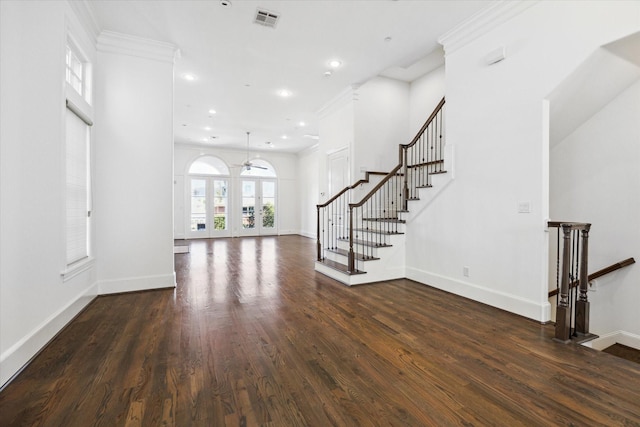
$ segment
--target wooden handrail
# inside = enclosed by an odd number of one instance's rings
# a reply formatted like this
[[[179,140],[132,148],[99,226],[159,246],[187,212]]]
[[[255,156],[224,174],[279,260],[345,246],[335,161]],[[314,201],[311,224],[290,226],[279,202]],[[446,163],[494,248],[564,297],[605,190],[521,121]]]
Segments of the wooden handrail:
[[[597,271],[593,273],[588,276],[588,281],[591,281],[610,273],[635,263],[635,259],[632,257],[627,259],[613,264],[609,266]],[[559,291],[555,289],[550,291],[548,295],[549,298],[557,295]],[[575,288],[579,285],[579,281],[573,281],[571,284],[571,288]]]
[[[404,157],[404,152],[409,148],[415,145],[425,131],[437,116],[445,103],[445,98],[442,99],[424,124],[413,139],[409,144],[399,144],[399,164],[381,180],[367,195],[362,198],[360,202],[354,203],[350,203],[348,207],[353,208],[360,207],[367,201],[388,181],[394,176],[396,176],[398,171],[402,168],[405,162]]]
[[[358,186],[369,182],[369,175],[387,175],[386,173],[382,172],[371,171],[367,171],[364,179],[360,179],[351,185],[346,187],[323,204],[316,204],[317,208],[322,208],[327,206],[343,194],[348,191],[357,187]]]
[[[548,227],[553,228],[557,228],[563,226],[561,225],[566,225],[571,226],[571,229],[576,230],[582,230],[588,228],[586,227],[591,225],[587,223],[575,222],[565,221],[567,222],[557,221],[548,221]]]
[[[635,263],[635,259],[632,257],[627,259],[611,265],[607,267],[597,271],[589,275],[588,278],[589,281],[594,280],[605,275],[617,270],[633,264]]]

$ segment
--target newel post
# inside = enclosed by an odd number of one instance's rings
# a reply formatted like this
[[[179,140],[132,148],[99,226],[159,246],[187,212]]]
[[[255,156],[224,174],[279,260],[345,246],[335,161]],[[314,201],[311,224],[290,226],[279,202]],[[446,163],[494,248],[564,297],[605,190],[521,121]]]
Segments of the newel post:
[[[555,340],[566,342],[570,341],[571,317],[571,313],[569,305],[570,268],[571,248],[571,236],[572,226],[569,224],[561,224],[563,235],[563,243],[562,266],[560,294],[560,299],[557,308],[556,315]]]
[[[349,242],[348,265],[348,271],[352,274],[355,270],[355,259],[353,245],[354,245],[353,230],[353,207],[349,204]]]
[[[587,293],[588,289],[588,238],[591,224],[586,224],[584,229],[581,230],[581,244],[582,248],[580,261],[579,294],[578,300],[576,303],[576,332],[582,334],[589,334],[589,318],[590,304],[588,301]]]
[[[316,241],[317,249],[317,259],[318,261],[322,261],[321,239],[320,232],[320,206],[317,205],[317,243]]]
[[[403,210],[408,210],[409,189],[408,182],[408,147],[403,146],[403,179]]]

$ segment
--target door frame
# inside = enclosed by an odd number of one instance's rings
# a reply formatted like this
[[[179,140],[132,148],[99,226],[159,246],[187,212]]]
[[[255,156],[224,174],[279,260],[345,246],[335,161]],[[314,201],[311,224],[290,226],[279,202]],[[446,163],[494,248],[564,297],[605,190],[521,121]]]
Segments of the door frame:
[[[238,176],[238,194],[236,206],[236,211],[234,215],[234,223],[239,224],[237,231],[237,236],[255,236],[278,235],[279,225],[278,181],[278,177],[243,176]],[[275,212],[274,219],[274,227],[268,229],[263,227],[263,217],[262,206],[259,211],[259,218],[256,218],[257,226],[249,229],[242,228],[243,181],[252,181],[256,182],[256,190],[255,194],[256,200],[256,204],[262,205],[262,182],[273,182],[275,185],[275,199],[274,208]]]
[[[185,222],[185,239],[231,237],[232,224],[231,209],[232,204],[231,177],[222,175],[211,175],[187,174],[185,181],[185,205],[186,209]],[[191,230],[191,183],[193,179],[200,179],[205,181],[205,186],[206,220],[206,224],[210,224],[209,229],[201,232]],[[226,222],[226,230],[215,230],[213,215],[211,211],[214,207],[213,202],[215,200],[214,187],[214,180],[225,180],[227,185]]]

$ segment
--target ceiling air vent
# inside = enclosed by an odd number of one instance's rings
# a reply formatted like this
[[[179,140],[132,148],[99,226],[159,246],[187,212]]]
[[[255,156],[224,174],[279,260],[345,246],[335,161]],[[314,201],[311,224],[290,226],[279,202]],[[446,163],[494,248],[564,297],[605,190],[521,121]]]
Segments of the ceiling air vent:
[[[273,12],[267,11],[262,9],[258,9],[256,13],[255,21],[254,22],[261,25],[268,27],[275,28],[276,25],[279,18],[279,15]]]

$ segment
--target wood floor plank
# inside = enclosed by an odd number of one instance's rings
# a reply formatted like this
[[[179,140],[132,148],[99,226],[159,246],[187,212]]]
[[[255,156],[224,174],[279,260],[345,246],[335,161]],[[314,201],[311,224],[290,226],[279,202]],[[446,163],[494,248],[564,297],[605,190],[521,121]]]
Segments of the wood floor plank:
[[[349,288],[313,271],[315,241],[298,236],[192,240],[189,253],[175,254],[178,288],[99,297],[56,337],[0,394],[0,426],[386,426],[501,425],[518,426],[575,425],[640,426],[640,365],[584,347],[554,343],[553,328],[406,279]]]

